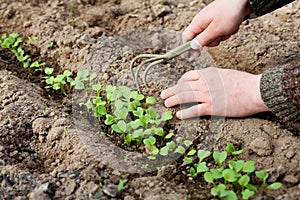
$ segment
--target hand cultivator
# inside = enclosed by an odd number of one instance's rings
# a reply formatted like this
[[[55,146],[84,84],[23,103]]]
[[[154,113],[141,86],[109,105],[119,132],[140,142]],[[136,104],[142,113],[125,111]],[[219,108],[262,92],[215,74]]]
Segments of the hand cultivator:
[[[173,58],[189,50],[191,50],[190,42],[187,42],[177,47],[162,55],[158,54],[141,54],[137,56],[131,61],[130,68],[133,80],[138,90],[140,86],[139,81],[139,75],[141,70],[143,66],[147,65],[142,78],[144,85],[147,86],[147,74],[152,67],[163,62]],[[133,69],[135,63],[139,60],[144,58],[148,58],[147,59],[143,61],[138,65],[137,64],[137,69],[135,73]]]

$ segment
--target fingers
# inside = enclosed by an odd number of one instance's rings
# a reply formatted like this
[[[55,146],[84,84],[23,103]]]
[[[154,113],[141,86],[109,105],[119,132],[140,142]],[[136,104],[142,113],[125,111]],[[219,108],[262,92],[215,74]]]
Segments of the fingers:
[[[204,104],[199,104],[185,109],[181,110],[176,113],[176,117],[180,119],[186,119],[201,116],[211,115],[210,108],[208,104],[202,103]]]
[[[178,84],[174,86],[169,88],[162,91],[160,96],[161,96],[162,99],[166,99],[171,97],[182,92],[191,91],[198,91],[199,89],[199,84],[193,81],[189,81],[191,82],[184,82],[180,84]]]
[[[170,97],[165,100],[165,106],[168,107],[174,107],[172,106],[183,104],[197,102],[207,102],[209,97],[208,98],[207,94],[203,94],[202,92],[198,91],[186,91],[178,93],[175,95]]]
[[[200,72],[197,70],[194,70],[190,71],[186,73],[178,80],[178,84],[185,82],[192,81],[196,81],[200,79],[201,77]]]

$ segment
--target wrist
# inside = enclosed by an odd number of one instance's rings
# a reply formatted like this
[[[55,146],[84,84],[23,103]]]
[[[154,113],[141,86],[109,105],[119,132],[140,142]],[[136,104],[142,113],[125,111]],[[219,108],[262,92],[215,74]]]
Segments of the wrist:
[[[261,94],[260,85],[262,74],[258,75],[255,75],[255,91],[256,91],[254,95],[254,101],[256,105],[258,113],[259,112],[265,112],[269,111],[269,109],[265,103],[263,99]]]

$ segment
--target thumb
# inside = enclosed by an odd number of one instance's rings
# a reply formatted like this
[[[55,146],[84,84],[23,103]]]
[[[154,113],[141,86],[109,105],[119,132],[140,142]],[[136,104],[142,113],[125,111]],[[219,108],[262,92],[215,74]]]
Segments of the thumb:
[[[212,22],[206,29],[194,38],[191,42],[191,48],[194,49],[198,49],[204,46],[206,46],[208,45],[215,40],[220,37],[220,35],[214,26]]]

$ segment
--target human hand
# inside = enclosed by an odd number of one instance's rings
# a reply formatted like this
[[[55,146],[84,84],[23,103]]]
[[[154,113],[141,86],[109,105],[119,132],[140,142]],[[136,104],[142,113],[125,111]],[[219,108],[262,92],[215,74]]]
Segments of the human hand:
[[[248,0],[215,0],[203,9],[194,17],[192,21],[182,34],[183,41],[185,42],[193,39],[191,43],[191,47],[196,50],[204,46],[210,46],[210,47],[219,45],[220,41],[227,40],[230,36],[238,31],[239,27],[243,20],[251,11],[250,5]]]
[[[200,104],[181,110],[176,113],[176,117],[180,119],[192,118],[193,117],[210,115],[234,117],[244,117],[269,110],[263,101],[260,94],[260,81],[261,75],[255,75],[235,70],[212,68],[206,68],[201,70],[196,70],[190,71],[183,75],[176,85],[161,92],[161,98],[165,100],[165,106],[170,107],[182,104],[196,102]]]

